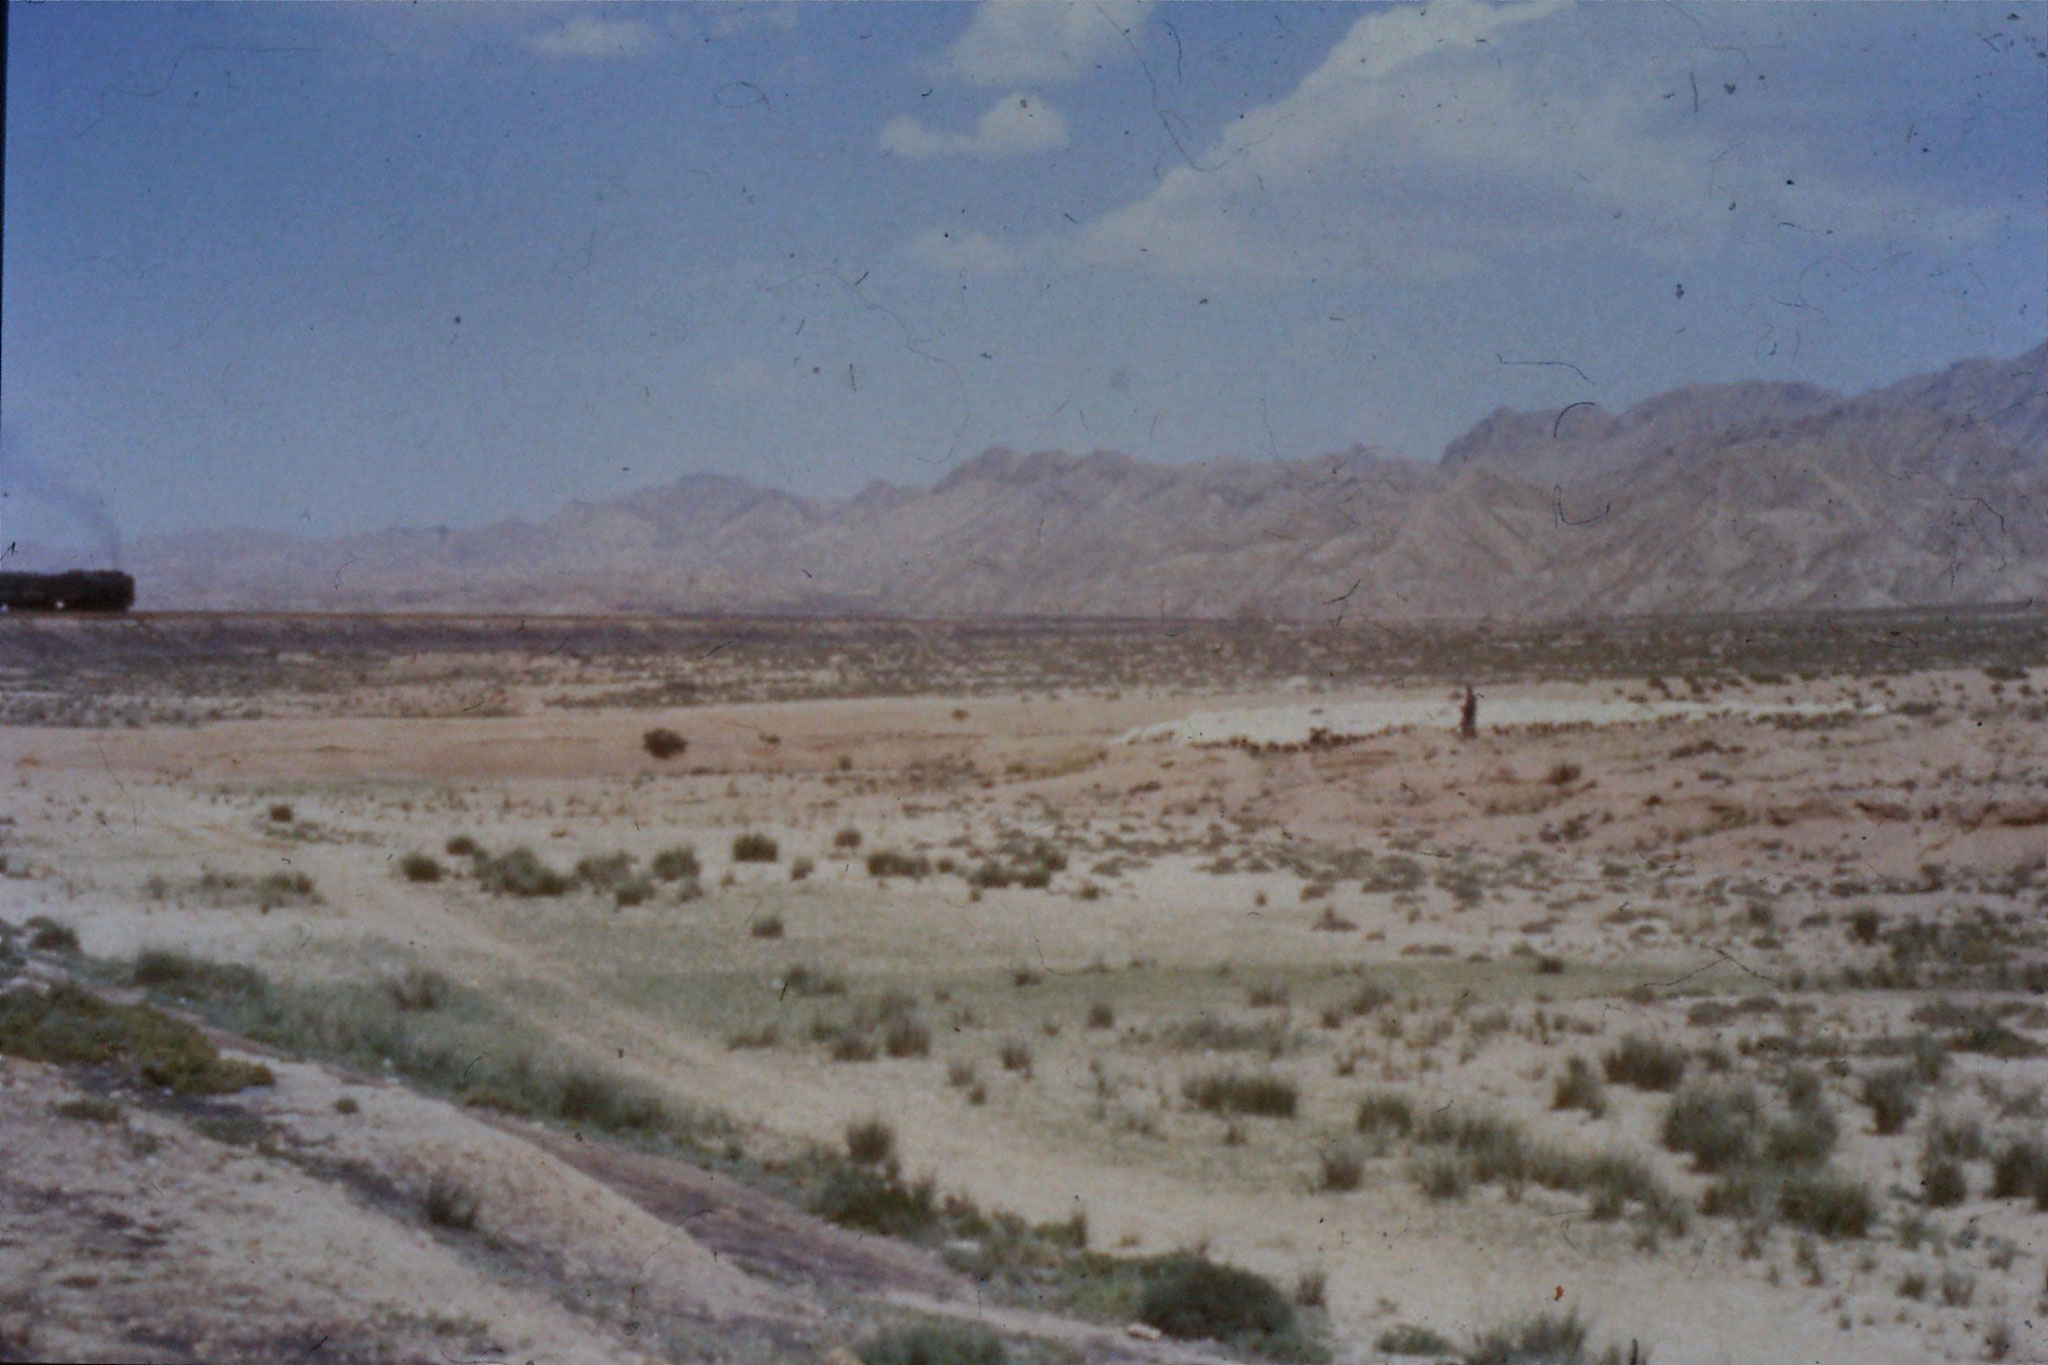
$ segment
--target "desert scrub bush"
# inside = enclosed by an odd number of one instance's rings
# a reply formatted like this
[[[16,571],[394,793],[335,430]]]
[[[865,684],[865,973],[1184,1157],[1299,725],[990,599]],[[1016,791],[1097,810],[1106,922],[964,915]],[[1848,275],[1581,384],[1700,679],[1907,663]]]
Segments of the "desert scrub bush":
[[[1361,883],[1361,890],[1369,894],[1397,894],[1417,891],[1425,884],[1427,877],[1420,863],[1404,853],[1371,859]]]
[[[999,1048],[999,1060],[1005,1070],[1021,1073],[1028,1077],[1032,1074],[1033,1058],[1030,1048],[1019,1040],[1012,1039],[1003,1041]]]
[[[657,727],[645,731],[642,738],[643,747],[648,754],[658,760],[665,760],[679,756],[687,750],[688,740],[672,729]]]
[[[1606,1350],[1592,1355],[1585,1344],[1590,1330],[1573,1309],[1563,1315],[1541,1314],[1479,1333],[1463,1360],[1463,1365],[1647,1365],[1648,1358],[1634,1342],[1625,1354],[1619,1344],[1610,1344]]]
[[[45,916],[37,915],[29,918],[24,925],[28,933],[28,947],[35,951],[74,955],[80,953],[80,944],[75,928]]]
[[[1449,1152],[1436,1152],[1421,1157],[1412,1166],[1410,1174],[1418,1189],[1431,1200],[1461,1199],[1468,1193],[1471,1185],[1471,1175],[1467,1165]]]
[[[1991,1195],[1995,1198],[2032,1198],[2040,1209],[2048,1210],[2048,1145],[2037,1139],[2013,1138],[1993,1158]]]
[[[1364,1171],[1364,1157],[1355,1147],[1341,1143],[1324,1150],[1320,1155],[1320,1167],[1316,1189],[1327,1192],[1345,1192],[1356,1190],[1362,1182]]]
[[[870,876],[877,879],[896,877],[920,879],[929,874],[931,867],[929,858],[892,849],[878,849],[869,853],[864,862]]]
[[[851,851],[859,849],[863,840],[862,831],[852,827],[843,827],[835,833],[832,842],[832,847],[839,850]]]
[[[225,1094],[275,1081],[267,1065],[223,1059],[211,1041],[197,1027],[145,1004],[113,1004],[72,983],[58,983],[45,992],[21,987],[0,996],[0,1053],[61,1065],[117,1065],[147,1084],[163,1087],[183,1096]]]
[[[655,1131],[669,1123],[670,1115],[659,1099],[606,1072],[593,1070],[570,1072],[559,1080],[552,1107],[554,1115],[572,1124],[579,1123],[611,1132]]]
[[[1601,1118],[1606,1110],[1605,1096],[1599,1077],[1583,1056],[1573,1055],[1568,1059],[1565,1073],[1556,1081],[1552,1103],[1552,1110],[1580,1109],[1591,1118]]]
[[[1865,1237],[1876,1213],[1875,1202],[1867,1188],[1858,1181],[1821,1172],[1795,1174],[1785,1179],[1778,1189],[1777,1208],[1780,1215],[1794,1225],[1830,1239]]]
[[[1247,990],[1247,1005],[1252,1008],[1265,1008],[1286,1007],[1290,1002],[1290,993],[1287,987],[1281,984],[1266,983],[1250,986]]]
[[[785,926],[779,914],[771,914],[756,917],[749,925],[749,932],[752,937],[762,939],[779,939],[784,936]]]
[[[820,970],[800,962],[788,966],[781,975],[780,984],[783,989],[799,998],[815,998],[841,996],[847,994],[847,984],[842,976]]]
[[[569,1057],[552,1063],[537,1062],[523,1050],[482,1078],[464,1080],[466,1065],[458,1051],[402,1052],[396,1061],[401,1072],[409,1071],[434,1088],[455,1091],[466,1104],[512,1114],[553,1119],[607,1133],[645,1137],[688,1137],[690,1124],[658,1095],[616,1074]]]
[[[779,859],[779,846],[776,840],[769,836],[758,832],[746,832],[735,837],[731,846],[731,857],[734,862],[773,863]]]
[[[1001,1338],[980,1325],[935,1321],[922,1324],[890,1328],[861,1343],[855,1353],[862,1365],[1005,1365],[1009,1358]]]
[[[1190,1077],[1183,1084],[1183,1096],[1199,1111],[1224,1115],[1293,1118],[1298,1104],[1298,1089],[1290,1080],[1272,1073],[1245,1073],[1234,1071],[1218,1071]]]
[[[1450,1339],[1426,1327],[1413,1324],[1397,1324],[1380,1333],[1374,1342],[1374,1349],[1386,1355],[1398,1355],[1448,1357],[1454,1354],[1456,1348]]]
[[[1364,1134],[1407,1136],[1415,1126],[1414,1104],[1408,1096],[1396,1092],[1378,1091],[1365,1093],[1358,1101],[1354,1124],[1357,1131]]]
[[[1594,1218],[1620,1217],[1631,1204],[1639,1205],[1650,1226],[1682,1231],[1688,1216],[1685,1205],[1637,1157],[1617,1150],[1586,1155],[1547,1143],[1530,1141],[1514,1122],[1486,1113],[1456,1115],[1446,1111],[1432,1113],[1416,1126],[1416,1136],[1424,1143],[1450,1150],[1437,1153],[1415,1171],[1419,1182],[1445,1179],[1442,1171],[1434,1168],[1437,1161],[1453,1153],[1463,1176],[1480,1183],[1500,1183],[1512,1190],[1525,1183],[1587,1196]]]
[[[468,857],[474,859],[485,857],[487,852],[473,837],[466,835],[456,835],[448,839],[444,845],[444,853],[451,857]]]
[[[894,1170],[841,1163],[831,1167],[820,1187],[809,1198],[811,1212],[841,1226],[888,1236],[914,1237],[929,1231],[940,1223],[940,1208],[934,1183],[928,1178],[906,1184]]]
[[[1338,914],[1333,907],[1325,905],[1311,926],[1314,930],[1322,932],[1354,932],[1358,927],[1355,921]]]
[[[981,890],[1004,889],[1011,885],[1014,879],[1012,871],[1007,865],[993,861],[983,861],[967,873],[966,878],[970,886]]]
[[[1894,1067],[1867,1074],[1861,1082],[1860,1100],[1871,1111],[1875,1132],[1881,1135],[1891,1135],[1901,1132],[1916,1110],[1916,1081],[1912,1072],[1905,1067]]]
[[[863,1031],[844,1031],[832,1039],[829,1054],[834,1061],[850,1063],[873,1062],[879,1055],[879,1049],[871,1035]]]
[[[150,990],[154,994],[188,1003],[221,1000],[247,1004],[267,1001],[269,993],[268,983],[259,971],[242,964],[216,963],[172,949],[145,949],[136,956],[127,974],[129,984]]]
[[[1795,1096],[1788,1116],[1769,1124],[1763,1132],[1763,1154],[1768,1161],[1782,1165],[1814,1167],[1825,1163],[1832,1152],[1838,1137],[1838,1127],[1831,1110],[1816,1096]]]
[[[1095,1030],[1111,1029],[1115,1026],[1116,1016],[1113,1008],[1107,1002],[1097,1001],[1091,1003],[1087,1012],[1085,1024],[1088,1029]]]
[[[845,1132],[845,1141],[849,1158],[856,1163],[869,1166],[883,1166],[894,1157],[896,1149],[896,1133],[892,1126],[879,1118],[870,1118],[848,1123]]]
[[[318,904],[321,900],[313,878],[308,873],[276,871],[268,874],[258,881],[255,888],[256,904],[264,911],[279,907]]]
[[[425,1011],[437,1009],[451,996],[453,987],[448,978],[439,972],[413,965],[400,976],[386,982],[386,992],[393,1004],[401,1011]]]
[[[401,858],[398,870],[405,880],[416,883],[432,883],[440,881],[443,876],[443,868],[440,862],[430,854],[416,850],[407,853]]]
[[[588,855],[578,860],[573,870],[575,879],[592,891],[601,894],[611,893],[618,887],[631,881],[634,876],[634,857],[622,851],[615,851],[609,854]]]
[[[1619,1045],[1603,1057],[1604,1076],[1609,1084],[1625,1084],[1642,1090],[1667,1091],[1675,1089],[1683,1078],[1689,1056],[1681,1045],[1662,1042],[1642,1034],[1632,1034],[1623,1038]]]
[[[883,1048],[887,1056],[898,1059],[928,1056],[931,1049],[931,1036],[928,1027],[915,1017],[907,1015],[890,1020],[883,1033]]]
[[[1285,1051],[1288,1039],[1287,1029],[1282,1021],[1273,1019],[1252,1023],[1239,1023],[1204,1014],[1168,1025],[1161,1030],[1162,1041],[1179,1050],[1197,1052],[1262,1051],[1276,1057]]]
[[[431,1010],[397,1010],[386,981],[335,982],[318,985],[273,985],[249,967],[196,960],[182,953],[157,950],[141,954],[128,970],[130,982],[190,1006],[221,1026],[267,1044],[362,1071],[391,1073],[425,1090],[476,1106],[525,1117],[558,1120],[594,1130],[670,1143],[696,1153],[700,1139],[729,1139],[715,1118],[674,1109],[658,1094],[576,1056],[538,1049],[529,1025],[498,1010],[489,999],[437,981]]]
[[[729,1050],[749,1050],[772,1049],[778,1044],[780,1037],[779,1027],[772,1021],[756,1030],[735,1032],[727,1037],[726,1045]]]
[[[1969,1196],[1966,1177],[1960,1164],[1926,1152],[1922,1158],[1919,1171],[1921,1201],[1930,1208],[1952,1207],[1963,1202]]]
[[[1982,1158],[1988,1153],[1981,1122],[1974,1116],[1959,1118],[1937,1115],[1930,1121],[1925,1134],[1925,1149],[1934,1155],[1952,1160],[1974,1160]]]
[[[703,869],[693,846],[677,845],[658,851],[649,862],[649,873],[659,881],[674,882],[701,876]]]
[[[656,887],[651,877],[643,874],[631,877],[618,883],[611,888],[615,905],[620,908],[628,908],[640,905],[654,898]]]
[[[119,1104],[88,1096],[83,1096],[62,1101],[52,1106],[51,1111],[55,1116],[71,1120],[97,1123],[105,1125],[118,1123],[123,1116]]]
[[[2043,1044],[2013,1029],[2000,1020],[1980,1012],[1948,1040],[1954,1051],[2011,1059],[2039,1057],[2048,1050]]]
[[[816,867],[815,860],[807,856],[801,856],[792,860],[790,867],[790,877],[792,881],[800,881],[808,879],[813,873]]]
[[[476,873],[479,885],[494,894],[522,897],[557,897],[566,894],[574,884],[570,877],[550,866],[525,846],[519,846],[505,853],[479,861]]]
[[[1290,1335],[1296,1324],[1296,1311],[1283,1292],[1268,1279],[1240,1268],[1219,1264],[1198,1253],[1183,1253],[1159,1259],[1151,1268],[1135,1314],[1138,1320],[1172,1337],[1187,1340],[1211,1340],[1255,1350]]]
[[[274,823],[288,824],[293,822],[295,814],[293,807],[287,803],[278,802],[270,805],[267,812],[269,820]]]
[[[1725,1170],[1752,1159],[1756,1149],[1756,1134],[1763,1108],[1755,1092],[1745,1087],[1736,1089],[1688,1088],[1674,1097],[1662,1123],[1661,1140],[1667,1150],[1692,1156],[1696,1170],[1711,1173]]]
[[[1366,982],[1357,987],[1345,1003],[1346,1010],[1354,1017],[1367,1017],[1394,1001],[1393,991],[1376,982]]]
[[[430,1224],[447,1230],[466,1232],[475,1230],[480,1210],[478,1196],[464,1184],[447,1176],[438,1175],[433,1177],[422,1197],[422,1211]]]

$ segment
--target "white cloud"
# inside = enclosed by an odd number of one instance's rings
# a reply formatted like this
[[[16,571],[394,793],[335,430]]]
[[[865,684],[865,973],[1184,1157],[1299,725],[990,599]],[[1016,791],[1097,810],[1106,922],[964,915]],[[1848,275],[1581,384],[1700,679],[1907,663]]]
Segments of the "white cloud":
[[[598,59],[633,56],[649,50],[655,41],[651,30],[637,20],[616,20],[578,15],[562,24],[526,39],[526,47],[544,57]]]
[[[918,160],[946,155],[1003,156],[1055,151],[1068,145],[1069,133],[1064,117],[1042,101],[1023,94],[1011,94],[993,105],[981,115],[972,133],[947,133],[930,130],[914,119],[903,115],[890,121],[879,134],[882,149]]]
[[[1805,159],[1795,201],[1780,167],[1797,153],[1796,127],[1735,123],[1744,106],[1714,106],[1706,119],[1692,113],[1692,82],[1723,95],[1713,63],[1743,60],[1659,29],[1669,17],[1642,7],[1565,8],[1556,0],[1500,5],[1464,0],[1435,0],[1366,12],[1292,93],[1233,122],[1214,142],[1159,178],[1143,197],[1091,221],[1063,244],[1074,258],[1205,277],[1326,278],[1369,274],[1431,279],[1518,251],[1609,242],[1673,262],[1696,258],[1745,232],[1777,231],[1779,220],[1795,219],[1814,230],[1863,231],[1899,210],[1877,195],[1826,175]]]
[[[969,85],[996,86],[1078,79],[1096,68],[1129,56],[1147,6],[1143,0],[982,0],[967,31],[949,49],[944,66],[951,77]]]

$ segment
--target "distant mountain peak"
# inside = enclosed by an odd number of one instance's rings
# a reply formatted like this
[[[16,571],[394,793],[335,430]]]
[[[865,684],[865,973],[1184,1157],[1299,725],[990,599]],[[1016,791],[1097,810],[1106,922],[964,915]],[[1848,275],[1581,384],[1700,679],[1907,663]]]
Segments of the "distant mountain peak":
[[[1682,386],[1615,413],[1588,403],[1530,412],[1496,408],[1426,465],[1362,444],[1313,456],[1163,465],[1104,448],[1084,454],[994,446],[963,461],[927,490],[872,482],[851,498],[821,501],[725,475],[695,474],[606,500],[572,503],[546,519],[466,529],[397,530],[318,541],[254,532],[195,533],[142,541],[127,551],[143,608],[519,611],[872,611],[902,615],[1231,615],[1242,611],[1331,621],[1937,604],[2048,598],[2048,344],[2013,360],[1970,360],[1851,399],[1809,384],[1762,380]]]

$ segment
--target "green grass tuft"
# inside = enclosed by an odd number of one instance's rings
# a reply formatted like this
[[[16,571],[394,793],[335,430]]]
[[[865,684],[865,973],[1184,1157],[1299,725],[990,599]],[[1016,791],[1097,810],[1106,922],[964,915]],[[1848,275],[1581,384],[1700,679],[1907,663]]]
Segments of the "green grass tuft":
[[[1298,1089],[1290,1080],[1272,1073],[1245,1073],[1224,1070],[1191,1077],[1183,1084],[1183,1096],[1200,1111],[1218,1114],[1290,1118],[1295,1116],[1298,1104]]]
[[[180,1095],[232,1094],[251,1086],[273,1084],[274,1076],[266,1065],[225,1059],[198,1028],[147,1005],[113,1004],[71,983],[60,983],[45,992],[19,988],[0,997],[0,1053],[62,1065],[119,1065],[148,1084],[165,1087]]]

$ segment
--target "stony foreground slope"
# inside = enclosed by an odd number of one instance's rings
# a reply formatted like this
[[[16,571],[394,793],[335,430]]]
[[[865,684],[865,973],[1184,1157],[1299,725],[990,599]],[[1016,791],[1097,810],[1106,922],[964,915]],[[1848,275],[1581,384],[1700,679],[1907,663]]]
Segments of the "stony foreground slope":
[[[989,1304],[970,1280],[909,1245],[843,1230],[710,1170],[417,1093],[397,1081],[349,1074],[213,1034],[240,1066],[261,1054],[263,1082],[214,1095],[150,1082],[119,1063],[57,1065],[17,1055],[19,1038],[0,1037],[0,1299],[0,1360],[196,1361],[518,1359],[575,1362],[859,1360],[847,1347],[880,1320],[948,1320],[1024,1342],[1042,1344],[1071,1361],[1222,1362],[1209,1351],[1107,1326]],[[14,954],[0,964],[0,992],[35,994],[68,981],[64,955]],[[124,1003],[135,993],[116,989],[100,996]]]

